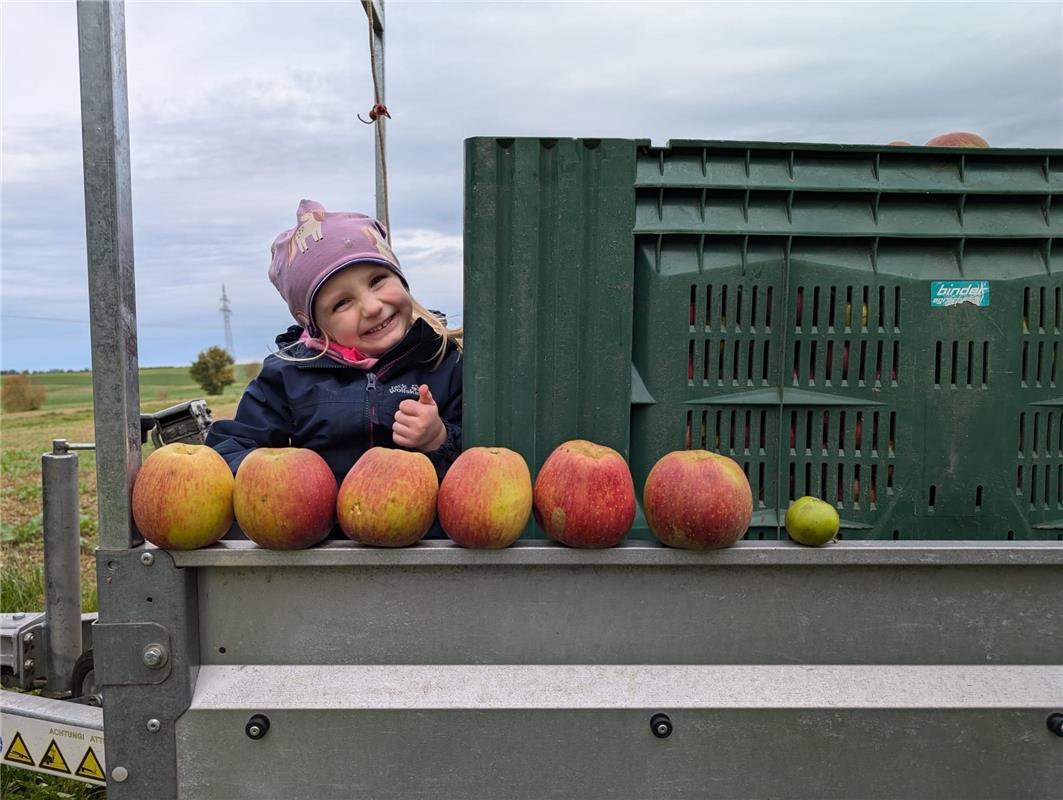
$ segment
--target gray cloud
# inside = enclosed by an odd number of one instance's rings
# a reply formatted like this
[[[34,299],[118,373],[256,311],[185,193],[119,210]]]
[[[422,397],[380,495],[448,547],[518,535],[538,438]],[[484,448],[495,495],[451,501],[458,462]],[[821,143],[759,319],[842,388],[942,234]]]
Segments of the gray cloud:
[[[387,1],[390,199],[395,245],[420,300],[454,315],[461,312],[462,141],[473,135],[646,137],[661,145],[670,138],[859,142],[922,141],[945,130],[974,129],[1001,147],[1063,146],[1063,5],[1036,3],[442,3]],[[373,130],[355,119],[372,105],[365,17],[356,3],[131,3],[126,6],[140,353],[144,364],[186,363],[223,337],[218,305],[223,281],[232,300],[238,357],[259,359],[288,319],[286,307],[265,278],[269,244],[280,229],[291,226],[298,199],[311,196],[331,208],[373,209]],[[77,367],[89,365],[75,9],[73,4],[4,4],[3,13],[3,367],[11,368]]]

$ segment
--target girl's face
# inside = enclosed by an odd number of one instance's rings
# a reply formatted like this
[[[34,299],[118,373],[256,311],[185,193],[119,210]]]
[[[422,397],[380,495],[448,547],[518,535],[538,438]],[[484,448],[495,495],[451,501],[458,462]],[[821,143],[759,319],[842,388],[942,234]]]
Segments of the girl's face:
[[[370,263],[362,263],[345,268],[328,279],[318,291],[313,304],[314,319],[320,329],[327,333],[330,339],[346,347],[354,348],[368,356],[379,356],[401,342],[412,325],[412,307],[411,298],[397,275],[386,267]]]

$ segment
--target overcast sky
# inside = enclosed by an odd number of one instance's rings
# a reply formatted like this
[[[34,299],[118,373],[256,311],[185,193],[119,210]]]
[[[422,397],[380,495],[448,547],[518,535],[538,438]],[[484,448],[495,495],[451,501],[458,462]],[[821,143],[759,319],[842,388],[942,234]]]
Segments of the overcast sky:
[[[683,138],[875,143],[904,139],[917,144],[946,131],[972,129],[1000,147],[1063,147],[1063,3],[419,3],[386,0],[390,191],[394,246],[418,299],[461,320],[463,138],[480,135],[651,138],[655,144]],[[261,360],[291,318],[266,276],[269,244],[280,230],[292,226],[299,198],[315,198],[331,210],[374,210],[373,130],[355,119],[372,105],[366,16],[356,0],[328,3],[126,3],[139,349],[142,366],[188,364],[206,346],[225,344],[219,298],[223,282],[229,293],[238,361]],[[2,1],[2,366],[7,369],[85,368],[90,362],[75,3]]]

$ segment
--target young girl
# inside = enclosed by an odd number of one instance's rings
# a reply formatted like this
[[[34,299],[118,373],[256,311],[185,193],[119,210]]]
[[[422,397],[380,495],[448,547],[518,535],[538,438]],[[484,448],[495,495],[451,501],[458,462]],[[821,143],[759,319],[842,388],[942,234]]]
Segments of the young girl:
[[[260,375],[247,386],[233,419],[214,422],[206,441],[224,457],[235,474],[245,456],[257,447],[300,447],[317,451],[330,466],[339,484],[359,457],[372,446],[398,447],[426,453],[441,478],[461,450],[462,395],[461,330],[448,330],[442,321],[411,297],[406,280],[380,222],[359,213],[327,212],[320,204],[304,199],[297,210],[297,227],[283,232],[274,240],[269,277],[299,324],[277,337],[279,352],[266,358]]]

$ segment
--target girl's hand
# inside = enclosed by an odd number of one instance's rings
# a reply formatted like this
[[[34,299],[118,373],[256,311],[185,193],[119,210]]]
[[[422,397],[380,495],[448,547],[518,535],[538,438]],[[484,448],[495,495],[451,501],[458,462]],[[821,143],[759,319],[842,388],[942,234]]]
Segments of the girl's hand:
[[[436,450],[447,440],[447,430],[439,415],[438,408],[427,385],[423,384],[419,386],[419,396],[417,400],[407,399],[401,402],[395,416],[393,427],[393,440],[399,446],[424,452]]]

